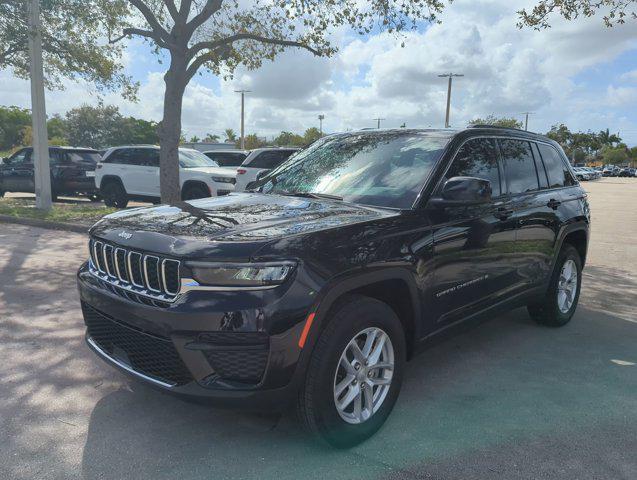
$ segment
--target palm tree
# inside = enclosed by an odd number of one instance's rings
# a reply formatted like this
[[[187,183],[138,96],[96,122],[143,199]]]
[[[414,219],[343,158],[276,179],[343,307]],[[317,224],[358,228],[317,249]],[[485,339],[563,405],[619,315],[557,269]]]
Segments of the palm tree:
[[[237,138],[237,136],[233,129],[229,128],[224,131],[226,138],[226,142],[231,143],[232,143],[236,142]]]
[[[602,145],[607,145],[612,146],[616,143],[621,142],[621,138],[616,134],[610,134],[608,127],[606,130],[602,130],[598,135],[599,140]]]
[[[219,135],[213,134],[208,133],[204,139],[203,141],[206,142],[214,143],[219,141]]]

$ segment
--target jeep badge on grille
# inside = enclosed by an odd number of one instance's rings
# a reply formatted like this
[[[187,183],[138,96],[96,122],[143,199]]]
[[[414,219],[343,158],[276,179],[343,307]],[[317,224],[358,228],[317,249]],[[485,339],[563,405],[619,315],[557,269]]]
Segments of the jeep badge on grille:
[[[122,231],[122,232],[118,234],[118,236],[128,240],[129,239],[132,237],[132,233],[129,233],[125,231]]]

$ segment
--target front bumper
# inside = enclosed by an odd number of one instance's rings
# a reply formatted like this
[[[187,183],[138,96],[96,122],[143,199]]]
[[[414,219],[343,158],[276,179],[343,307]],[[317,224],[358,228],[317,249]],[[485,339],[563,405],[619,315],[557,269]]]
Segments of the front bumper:
[[[132,300],[90,273],[85,265],[79,270],[77,280],[87,332],[86,339],[90,348],[106,362],[137,380],[164,391],[192,399],[205,400],[215,404],[259,410],[284,410],[293,399],[303,374],[298,367],[301,354],[298,342],[309,305],[301,292],[307,292],[298,282],[281,289],[247,292],[188,292],[169,305],[157,307]]]

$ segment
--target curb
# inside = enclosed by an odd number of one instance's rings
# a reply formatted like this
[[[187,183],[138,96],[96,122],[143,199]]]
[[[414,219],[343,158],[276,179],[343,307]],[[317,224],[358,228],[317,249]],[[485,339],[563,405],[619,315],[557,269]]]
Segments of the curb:
[[[87,234],[90,227],[85,225],[70,223],[49,221],[45,220],[11,216],[9,215],[0,215],[0,222],[18,224],[42,228],[56,230],[67,231],[76,233]]]

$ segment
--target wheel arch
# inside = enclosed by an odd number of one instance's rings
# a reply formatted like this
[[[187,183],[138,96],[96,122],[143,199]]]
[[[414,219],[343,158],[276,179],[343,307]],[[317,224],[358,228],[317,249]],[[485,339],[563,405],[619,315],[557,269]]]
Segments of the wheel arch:
[[[555,252],[553,264],[557,261],[557,257],[565,244],[570,244],[578,251],[582,263],[582,267],[584,267],[586,262],[587,252],[589,240],[588,224],[579,223],[571,225],[564,229],[560,237],[560,241],[558,247]]]
[[[381,301],[393,309],[403,325],[407,349],[407,359],[411,358],[414,352],[417,341],[420,336],[420,328],[421,309],[418,291],[412,276],[408,271],[398,268],[372,272],[340,280],[329,284],[325,294],[320,297],[311,310],[314,314],[313,326],[308,337],[309,342],[304,349],[311,352],[318,338],[329,320],[331,313],[350,295],[362,295]]]
[[[105,175],[101,178],[100,183],[100,190],[104,188],[106,184],[113,183],[118,183],[126,192],[126,190],[120,177],[116,175],[114,175],[108,174],[110,175]]]
[[[190,188],[197,187],[201,187],[208,192],[208,195],[212,195],[210,188],[204,181],[196,179],[188,179],[182,184],[181,189],[180,195],[183,200],[183,194]]]

